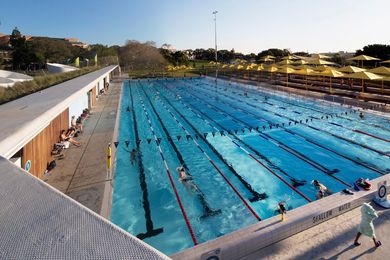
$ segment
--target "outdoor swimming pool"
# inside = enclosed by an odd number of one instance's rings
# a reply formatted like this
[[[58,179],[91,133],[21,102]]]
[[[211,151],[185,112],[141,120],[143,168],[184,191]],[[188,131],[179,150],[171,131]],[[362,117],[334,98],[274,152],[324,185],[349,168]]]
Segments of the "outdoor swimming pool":
[[[261,220],[274,216],[279,202],[285,201],[288,209],[296,208],[316,199],[316,191],[311,182],[315,178],[335,192],[348,188],[359,177],[372,179],[390,172],[390,124],[388,118],[368,113],[360,120],[357,110],[339,105],[281,94],[270,93],[260,89],[222,80],[215,81],[208,78],[170,79],[126,81],[123,85],[111,221],[166,254],[171,254],[242,228]],[[191,185],[180,183],[176,168],[184,163],[187,167],[197,191]],[[129,151],[138,148],[138,158],[132,165]]]

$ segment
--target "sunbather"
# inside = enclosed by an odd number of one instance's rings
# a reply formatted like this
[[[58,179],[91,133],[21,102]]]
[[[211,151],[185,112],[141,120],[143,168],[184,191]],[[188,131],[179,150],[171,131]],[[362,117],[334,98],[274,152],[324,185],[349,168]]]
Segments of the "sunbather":
[[[65,142],[67,141],[73,144],[78,147],[81,146],[81,143],[72,138],[70,135],[65,132],[65,130],[63,130],[61,131],[60,140],[61,142]]]

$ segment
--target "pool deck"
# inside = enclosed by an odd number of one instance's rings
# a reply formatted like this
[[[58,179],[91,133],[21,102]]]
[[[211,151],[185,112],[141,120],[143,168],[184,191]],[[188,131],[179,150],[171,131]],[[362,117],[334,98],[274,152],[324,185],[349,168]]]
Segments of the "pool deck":
[[[102,206],[106,182],[111,182],[107,177],[106,162],[106,148],[108,143],[112,142],[117,113],[118,106],[121,89],[122,79],[114,79],[110,84],[110,88],[107,95],[101,95],[96,104],[91,110],[91,114],[84,123],[84,133],[75,139],[82,143],[81,147],[76,147],[72,145],[64,152],[65,158],[61,160],[56,160],[57,164],[56,168],[51,172],[49,176],[44,176],[42,179],[52,186],[100,215]]]
[[[361,246],[356,247],[352,244],[357,233],[356,229],[360,221],[360,208],[357,208],[295,235],[255,252],[242,258],[244,260],[267,259],[369,259],[388,259],[390,254],[390,209],[383,209],[373,204],[374,208],[378,211],[379,218],[374,221],[377,238],[382,242],[382,247],[375,248],[371,239],[363,236],[360,239]]]

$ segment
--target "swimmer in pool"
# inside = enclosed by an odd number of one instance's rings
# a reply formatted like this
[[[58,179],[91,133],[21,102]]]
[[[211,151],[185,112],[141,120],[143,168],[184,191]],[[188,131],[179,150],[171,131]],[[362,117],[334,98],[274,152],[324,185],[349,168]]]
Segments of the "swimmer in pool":
[[[364,113],[362,112],[361,111],[359,115],[360,119],[363,119],[364,117]]]
[[[179,181],[186,186],[196,191],[198,190],[196,186],[192,181],[193,181],[192,177],[187,174],[184,167],[182,166],[178,167],[175,169],[178,171],[179,177]]]
[[[318,191],[317,195],[316,195],[318,199],[320,199],[324,197],[328,196],[332,194],[332,191],[328,189],[325,185],[321,184],[318,180],[313,180],[313,184]]]

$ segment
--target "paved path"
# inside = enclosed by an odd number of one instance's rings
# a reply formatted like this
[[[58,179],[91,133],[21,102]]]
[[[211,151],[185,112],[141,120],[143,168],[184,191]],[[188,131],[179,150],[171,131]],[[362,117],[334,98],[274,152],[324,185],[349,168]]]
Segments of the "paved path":
[[[84,133],[77,138],[82,143],[82,147],[76,147],[72,145],[65,152],[65,158],[61,160],[57,160],[57,166],[46,179],[48,183],[62,192],[99,214],[101,208],[106,178],[106,148],[108,143],[112,141],[121,86],[121,81],[115,82],[110,82],[110,89],[108,94],[101,96],[91,111],[91,115],[84,124]]]
[[[356,247],[352,244],[356,234],[358,225],[360,221],[360,207],[307,230],[274,244],[260,250],[242,259],[248,260],[261,259],[316,259],[371,259],[369,260],[379,259],[383,260],[390,259],[390,209],[384,210],[375,205],[380,217],[374,221],[377,237],[382,242],[382,246],[378,248],[373,247],[372,239],[362,236],[360,240],[362,246]]]

